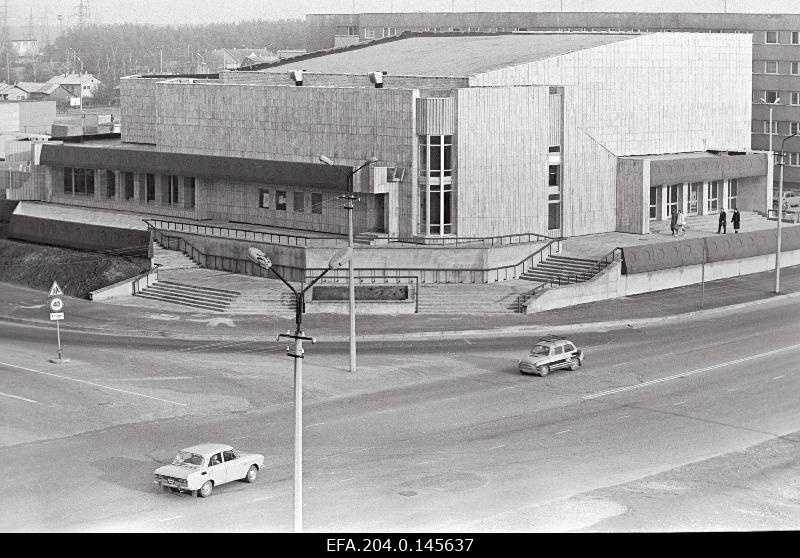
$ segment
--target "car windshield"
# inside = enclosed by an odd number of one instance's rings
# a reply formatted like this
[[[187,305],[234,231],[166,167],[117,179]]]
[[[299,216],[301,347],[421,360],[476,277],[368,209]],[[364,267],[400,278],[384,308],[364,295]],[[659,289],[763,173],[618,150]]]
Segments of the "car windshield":
[[[198,466],[202,466],[203,462],[203,456],[189,452],[180,451],[176,456],[172,464],[175,465],[183,465],[185,464]]]
[[[537,343],[532,349],[530,353],[532,355],[545,355],[543,356],[549,355],[550,349],[548,346],[542,345],[538,345]]]

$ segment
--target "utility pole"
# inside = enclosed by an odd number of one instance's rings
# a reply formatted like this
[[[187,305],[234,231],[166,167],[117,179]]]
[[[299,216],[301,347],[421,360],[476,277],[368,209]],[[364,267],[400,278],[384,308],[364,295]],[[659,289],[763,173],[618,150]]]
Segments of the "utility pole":
[[[59,22],[60,31],[59,32],[59,38],[63,36],[63,14],[57,14],[57,18]]]

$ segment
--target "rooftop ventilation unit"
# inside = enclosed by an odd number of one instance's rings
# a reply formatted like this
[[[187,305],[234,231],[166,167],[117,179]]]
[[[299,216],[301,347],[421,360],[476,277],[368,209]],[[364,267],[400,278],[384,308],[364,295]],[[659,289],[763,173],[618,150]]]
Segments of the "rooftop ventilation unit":
[[[303,70],[293,70],[289,72],[291,78],[295,81],[295,85],[298,86],[302,86],[303,84]]]
[[[405,172],[404,168],[391,167],[387,167],[387,179],[386,177],[387,182],[399,182],[403,180]]]
[[[383,80],[384,72],[378,71],[373,72],[369,72],[369,77],[372,83],[374,83],[376,88],[383,88]]]

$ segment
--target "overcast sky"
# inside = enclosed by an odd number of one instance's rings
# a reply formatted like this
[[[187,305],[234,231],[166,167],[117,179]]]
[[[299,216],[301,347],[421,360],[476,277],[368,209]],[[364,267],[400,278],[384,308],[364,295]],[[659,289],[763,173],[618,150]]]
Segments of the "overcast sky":
[[[172,24],[259,19],[304,18],[307,13],[352,13],[354,6],[356,12],[467,11],[560,11],[562,4],[565,11],[722,12],[726,6],[728,12],[800,13],[800,0],[552,0],[82,0],[88,6],[92,20],[97,23],[113,23],[128,22]],[[41,25],[46,12],[49,25],[58,26],[57,14],[63,14],[65,27],[77,21],[79,0],[9,0],[9,25],[16,26],[27,25],[32,9],[34,25]]]

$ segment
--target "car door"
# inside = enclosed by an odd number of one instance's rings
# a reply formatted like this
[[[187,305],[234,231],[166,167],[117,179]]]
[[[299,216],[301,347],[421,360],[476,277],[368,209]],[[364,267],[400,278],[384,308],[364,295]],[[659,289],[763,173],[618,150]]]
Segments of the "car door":
[[[223,457],[226,467],[227,473],[227,477],[230,481],[244,477],[246,472],[246,462],[242,459],[239,456],[234,450],[227,450],[223,452]]]
[[[552,368],[562,367],[564,363],[563,346],[559,345],[554,347],[551,351],[551,360],[552,358],[551,366]]]
[[[225,483],[227,480],[226,467],[222,458],[222,451],[213,455],[209,458],[208,473],[215,486]]]

